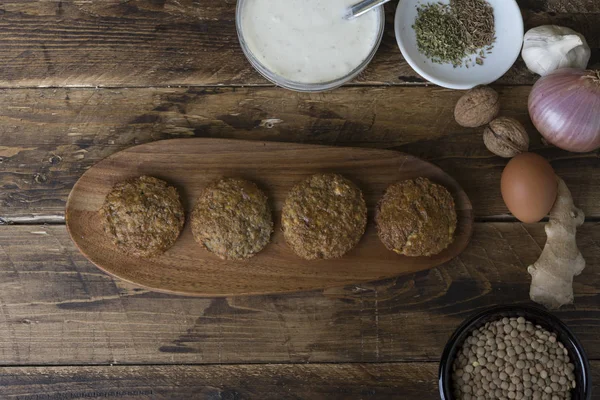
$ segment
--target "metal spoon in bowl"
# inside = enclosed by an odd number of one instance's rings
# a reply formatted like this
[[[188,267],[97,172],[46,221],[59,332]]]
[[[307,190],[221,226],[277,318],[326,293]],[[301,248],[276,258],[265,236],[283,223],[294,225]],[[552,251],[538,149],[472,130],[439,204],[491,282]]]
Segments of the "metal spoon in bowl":
[[[350,7],[347,12],[345,18],[349,20],[360,16],[364,14],[372,9],[380,6],[390,1],[391,0],[364,0]]]

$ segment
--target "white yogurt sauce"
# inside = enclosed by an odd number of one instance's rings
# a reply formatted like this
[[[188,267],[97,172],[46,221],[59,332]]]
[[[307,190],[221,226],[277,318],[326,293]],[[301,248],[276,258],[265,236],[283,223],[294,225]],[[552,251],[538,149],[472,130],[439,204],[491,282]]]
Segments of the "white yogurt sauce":
[[[291,81],[301,83],[319,83],[331,81],[344,77],[360,65],[369,55],[374,46],[379,34],[379,13],[373,10],[362,16],[351,20],[343,19],[345,10],[358,0],[246,0],[242,10],[241,26],[243,36],[248,48],[260,63],[272,72]]]

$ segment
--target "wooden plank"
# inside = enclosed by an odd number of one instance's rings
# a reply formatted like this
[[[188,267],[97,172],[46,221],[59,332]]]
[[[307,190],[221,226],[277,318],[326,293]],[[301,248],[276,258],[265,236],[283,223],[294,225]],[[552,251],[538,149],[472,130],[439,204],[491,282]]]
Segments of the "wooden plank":
[[[231,400],[242,399],[278,400],[297,399],[325,400],[366,398],[371,399],[414,399],[419,398],[434,399],[437,394],[437,363],[387,363],[381,364],[250,365],[174,366],[130,366],[22,367],[0,368],[0,397],[7,400],[35,400],[42,399],[55,400],[85,398],[101,398],[169,400],[186,399],[206,400],[223,399]]]
[[[0,8],[0,45],[3,51],[0,57],[0,87],[83,86],[210,85],[265,84],[269,83],[254,71],[244,57],[238,42],[235,26],[235,2],[218,0],[99,1],[67,0],[32,0],[24,1],[8,0]],[[600,8],[595,0],[520,0],[527,28],[544,23],[558,23],[575,28],[586,36],[594,50],[591,66],[600,67]],[[383,42],[377,55],[369,67],[354,83],[369,84],[406,84],[424,82],[402,58],[394,37],[393,25],[395,4],[386,6],[387,24]],[[500,82],[504,84],[531,84],[535,78],[520,61]]]
[[[4,365],[114,363],[240,363],[437,361],[450,334],[467,317],[493,304],[528,304],[529,280],[526,267],[538,258],[545,240],[543,224],[525,225],[514,223],[477,223],[471,244],[461,256],[439,268],[374,283],[329,290],[281,295],[202,299],[172,296],[149,292],[110,278],[91,265],[74,247],[63,226],[46,227],[26,226],[0,227],[0,326],[0,358]],[[571,327],[581,340],[591,358],[600,359],[600,277],[595,267],[600,264],[600,223],[587,223],[578,232],[578,244],[589,266],[575,281],[576,304],[556,313]]]
[[[0,217],[5,221],[22,222],[42,219],[61,223],[66,199],[73,185],[85,170],[107,156],[133,145],[161,139],[184,137],[211,137],[266,140],[395,149],[423,158],[439,166],[458,181],[470,197],[478,218],[506,216],[508,212],[500,196],[500,175],[507,161],[494,156],[485,148],[481,137],[482,129],[465,129],[454,122],[453,107],[461,92],[437,88],[395,87],[365,88],[342,88],[327,94],[299,94],[272,88],[250,88],[78,89],[14,89],[0,91]],[[530,87],[500,87],[503,115],[515,117],[525,125],[531,136],[533,149],[551,160],[553,166],[570,188],[577,203],[589,217],[600,217],[600,177],[597,173],[598,161],[597,153],[575,154],[544,146],[529,119],[526,103]]]
[[[523,7],[531,6],[534,9],[548,11],[552,13],[571,12],[583,13],[596,12],[600,12],[600,4],[594,0],[549,0],[543,1],[533,0],[523,0],[518,3]]]
[[[188,399],[205,400],[224,399],[228,400],[247,399],[273,400],[302,399],[320,400],[365,399],[438,399],[437,363],[376,363],[370,364],[290,364],[179,366],[109,366],[31,367],[0,367],[0,395],[6,400],[56,400],[82,398],[112,398],[138,400],[167,400]],[[600,362],[592,362],[593,400],[600,400]]]

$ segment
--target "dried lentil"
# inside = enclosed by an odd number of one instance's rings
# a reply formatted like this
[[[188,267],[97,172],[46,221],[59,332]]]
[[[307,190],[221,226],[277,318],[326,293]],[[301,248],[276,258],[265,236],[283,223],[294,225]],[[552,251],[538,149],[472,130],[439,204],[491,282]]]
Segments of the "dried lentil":
[[[574,371],[575,367],[570,361],[567,351],[554,334],[521,318],[508,318],[488,323],[473,332],[465,341],[453,365],[453,381],[456,400],[477,398],[483,396],[487,399],[571,399],[571,391],[576,385]],[[487,344],[490,339],[497,344],[495,350]],[[518,332],[518,338],[511,337],[512,332]]]

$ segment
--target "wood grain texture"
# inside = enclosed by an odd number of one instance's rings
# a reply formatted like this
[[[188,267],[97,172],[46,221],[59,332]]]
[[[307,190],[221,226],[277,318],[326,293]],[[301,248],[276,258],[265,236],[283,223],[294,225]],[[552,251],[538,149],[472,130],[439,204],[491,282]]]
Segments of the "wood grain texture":
[[[0,226],[0,361],[0,398],[37,400],[89,397],[135,399],[275,399],[436,398],[437,360],[450,333],[468,316],[493,304],[528,303],[529,278],[525,267],[536,260],[546,239],[542,224],[477,223],[472,243],[461,256],[442,266],[397,278],[365,284],[295,294],[199,299],[150,292],[102,273],[76,250],[63,226]],[[296,94],[269,87],[241,88],[237,86],[270,86],[247,63],[237,42],[234,23],[235,0],[7,0],[0,5],[0,89],[0,113],[0,222],[31,223],[39,222],[62,223],[67,195],[79,177],[100,159],[137,144],[178,137],[220,137],[397,149],[434,162],[459,181],[471,198],[480,220],[508,217],[497,185],[505,161],[489,154],[482,143],[480,131],[461,128],[452,120],[452,109],[460,93],[432,87],[385,87],[389,85],[425,85],[402,59],[393,35],[393,3],[386,6],[387,21],[383,44],[370,66],[348,87],[325,94]],[[498,82],[504,114],[521,120],[531,135],[533,149],[549,159],[589,218],[600,218],[599,153],[572,154],[543,145],[528,118],[526,104],[529,87],[536,79],[520,61]],[[582,341],[592,359],[600,360],[600,274],[600,224],[588,222],[578,231],[578,244],[589,265],[582,276],[575,278],[576,304],[557,312]],[[585,34],[592,48],[591,67],[600,68],[600,3],[596,0],[519,0],[527,28],[550,23],[568,26]],[[600,364],[594,360],[595,399],[600,399]],[[303,363],[294,365],[234,365],[230,363]],[[166,86],[230,85],[235,87],[172,88]],[[69,367],[22,367],[27,364],[78,365]],[[161,366],[116,366],[123,363],[170,364]],[[85,85],[90,89],[41,88]],[[320,362],[347,362],[351,364],[312,364]],[[123,89],[93,89],[100,86]]]
[[[203,299],[166,295],[147,291],[114,279],[98,270],[75,249],[64,227],[9,226],[0,228],[0,327],[0,358],[5,365],[47,364],[134,363],[261,363],[437,361],[450,334],[468,316],[494,304],[528,304],[529,280],[526,268],[538,258],[546,238],[542,224],[524,225],[513,223],[477,223],[471,244],[458,258],[438,268],[383,281],[328,290],[280,295]],[[578,244],[588,265],[582,275],[575,278],[576,303],[555,313],[573,329],[592,359],[600,359],[600,278],[596,266],[600,264],[600,224],[586,223],[578,232]]]
[[[10,0],[2,3],[0,10],[0,45],[4,51],[0,55],[0,87],[85,86],[229,85],[269,84],[246,61],[238,43],[234,19],[236,2],[232,0],[132,0],[128,1],[114,0],[93,1],[81,0],[36,0],[20,1]],[[595,0],[519,0],[527,28],[546,23],[559,23],[576,29],[585,35],[594,49],[591,67],[600,66],[600,8]],[[386,6],[386,28],[381,48],[368,68],[354,83],[359,84],[420,84],[424,82],[402,58],[394,37],[393,20],[396,2]],[[535,78],[520,61],[499,82],[503,84],[531,84]]]
[[[113,155],[88,170],[77,183],[69,197],[66,210],[67,227],[71,236],[84,255],[105,271],[125,280],[151,289],[172,293],[207,297],[290,292],[320,289],[376,280],[423,270],[443,264],[463,251],[471,238],[473,218],[472,207],[465,193],[452,178],[435,166],[417,158],[402,153],[385,150],[305,145],[267,142],[197,138],[160,141],[134,147]],[[343,257],[333,260],[302,260],[286,245],[280,221],[281,211],[289,190],[314,173],[339,173],[351,180],[362,190],[369,214],[366,232],[356,247]],[[189,213],[207,185],[224,177],[239,177],[257,183],[267,195],[275,217],[274,232],[267,247],[250,259],[242,261],[222,260],[199,246],[194,239],[189,226]],[[188,219],[188,225],[172,248],[160,257],[146,259],[129,256],[116,251],[111,238],[104,232],[101,209],[106,197],[116,184],[143,175],[158,177],[178,188]],[[379,239],[373,218],[377,204],[390,184],[423,176],[447,188],[455,200],[458,223],[453,243],[445,250],[431,257],[405,257],[387,250]]]
[[[181,400],[185,399],[206,400],[292,400],[305,399],[309,400],[404,399],[438,399],[437,384],[437,363],[416,363],[326,364],[285,365],[281,364],[253,365],[167,366],[92,366],[66,367],[0,367],[0,397],[9,400],[58,400],[80,398],[115,398],[121,400]],[[596,383],[592,399],[600,400],[600,362],[592,362],[592,381]]]
[[[0,219],[11,222],[61,222],[67,197],[74,184],[87,169],[107,156],[134,145],[161,139],[189,137],[207,137],[306,143],[392,149],[408,153],[434,163],[456,179],[471,198],[477,218],[503,217],[509,214],[501,198],[499,181],[506,160],[494,156],[484,147],[481,129],[464,129],[453,121],[453,107],[461,92],[437,88],[388,87],[384,88],[345,88],[324,94],[299,94],[273,88],[145,89],[25,89],[0,91]],[[528,116],[527,107],[528,87],[499,88],[503,115],[515,117],[525,125],[531,137],[532,149],[550,160],[557,173],[566,181],[576,201],[589,218],[600,217],[600,177],[596,172],[600,153],[574,154],[543,145]]]
[[[383,364],[250,365],[174,366],[128,366],[30,367],[0,368],[0,397],[7,400],[57,400],[83,398],[150,400],[181,400],[185,399],[204,400],[290,400],[295,399],[326,400],[349,399],[434,399],[437,394],[437,363],[387,363]]]

